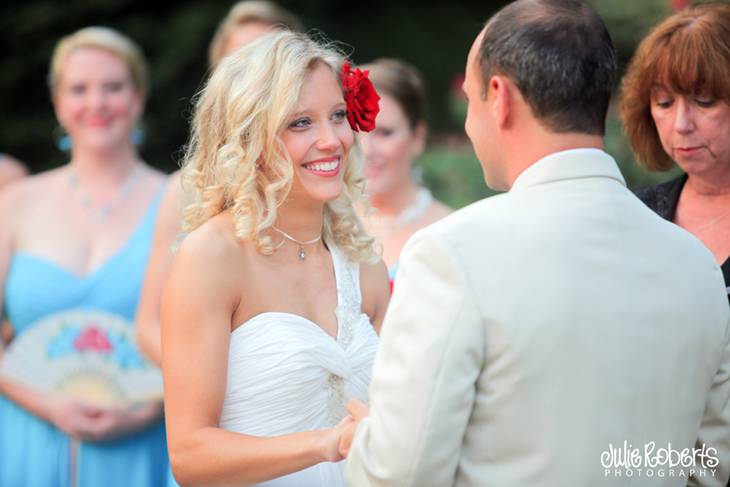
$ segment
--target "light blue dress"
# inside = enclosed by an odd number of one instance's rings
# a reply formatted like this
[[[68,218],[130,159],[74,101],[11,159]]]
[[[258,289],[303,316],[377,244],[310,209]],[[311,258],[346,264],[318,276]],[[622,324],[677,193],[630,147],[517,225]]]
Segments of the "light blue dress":
[[[69,437],[47,422],[27,412],[4,397],[0,395],[0,487],[128,487],[154,487],[166,485],[168,466],[164,424],[162,420],[133,435],[109,442],[80,442],[74,472],[71,468],[71,442]],[[85,276],[77,276],[46,259],[22,252],[15,253],[12,257],[5,285],[5,310],[17,335],[21,335],[36,321],[46,316],[66,309],[77,308],[94,309],[117,314],[131,323],[135,314],[148,257],[161,193],[154,198],[146,213],[125,245],[94,272]]]

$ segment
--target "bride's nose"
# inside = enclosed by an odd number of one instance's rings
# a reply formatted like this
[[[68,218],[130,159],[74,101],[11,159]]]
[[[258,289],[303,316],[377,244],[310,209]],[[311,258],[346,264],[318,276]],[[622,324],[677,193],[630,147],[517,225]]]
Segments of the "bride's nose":
[[[341,143],[334,126],[330,123],[326,123],[321,125],[316,145],[319,150],[330,152],[338,149]]]

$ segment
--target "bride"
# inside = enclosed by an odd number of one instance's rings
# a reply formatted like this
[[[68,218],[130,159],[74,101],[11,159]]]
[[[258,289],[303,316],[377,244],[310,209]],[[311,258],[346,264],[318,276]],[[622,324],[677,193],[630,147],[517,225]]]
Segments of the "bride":
[[[377,110],[377,96],[365,73],[350,70],[339,54],[297,33],[277,32],[265,36],[222,61],[198,99],[183,174],[186,198],[183,227],[190,232],[179,248],[162,298],[162,345],[168,439],[173,474],[182,485],[257,484],[281,486],[344,486],[342,458],[337,450],[340,433],[347,423],[345,405],[349,398],[366,399],[377,336],[389,296],[387,273],[353,208],[363,192],[359,162],[350,154],[356,130],[371,130]]]

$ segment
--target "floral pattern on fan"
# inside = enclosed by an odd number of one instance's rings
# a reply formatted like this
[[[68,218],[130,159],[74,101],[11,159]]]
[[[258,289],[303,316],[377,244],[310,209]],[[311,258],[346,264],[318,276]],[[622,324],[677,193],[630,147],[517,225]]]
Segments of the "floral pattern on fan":
[[[133,324],[121,316],[97,309],[71,309],[46,316],[31,325],[13,340],[0,360],[0,375],[10,380],[27,386],[40,392],[59,393],[102,406],[122,406],[162,400],[162,378],[159,368],[145,360],[135,345]]]
[[[91,322],[86,325],[80,325],[76,323],[65,324],[59,333],[48,344],[47,354],[49,359],[59,359],[70,354],[83,353],[95,353],[106,357],[117,362],[122,369],[133,368],[143,368],[148,366],[134,346],[124,335],[108,330],[101,329],[97,323]]]
[[[95,351],[103,354],[112,352],[112,347],[104,332],[99,329],[96,324],[92,324],[76,337],[73,344],[75,349],[79,351]]]

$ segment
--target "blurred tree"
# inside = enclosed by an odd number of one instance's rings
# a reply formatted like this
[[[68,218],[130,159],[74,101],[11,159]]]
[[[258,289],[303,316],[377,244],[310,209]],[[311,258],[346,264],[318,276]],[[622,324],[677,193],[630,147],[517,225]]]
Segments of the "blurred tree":
[[[175,168],[180,157],[180,149],[186,140],[191,109],[190,101],[207,76],[207,46],[218,23],[234,2],[218,0],[204,3],[187,0],[179,2],[146,2],[139,0],[73,0],[69,2],[54,2],[50,0],[6,0],[0,7],[0,41],[4,46],[0,74],[0,110],[0,150],[13,154],[26,161],[35,173],[65,163],[68,156],[55,148],[54,133],[57,127],[46,83],[48,64],[56,41],[63,36],[88,25],[107,25],[127,34],[141,45],[150,63],[152,83],[143,125],[146,133],[142,154],[149,163],[168,171]],[[420,67],[428,79],[432,96],[431,115],[434,131],[459,130],[447,113],[448,108],[441,94],[446,91],[453,76],[462,71],[469,46],[485,19],[505,1],[482,2],[474,1],[446,5],[442,2],[397,2],[374,0],[364,3],[329,0],[289,0],[278,3],[300,15],[307,27],[320,30],[330,39],[341,41],[356,62],[362,63],[381,56],[401,57]]]
[[[219,0],[210,1],[146,2],[139,0],[75,0],[64,2],[45,0],[7,0],[0,5],[0,41],[5,47],[0,55],[0,151],[11,153],[26,161],[35,173],[67,162],[67,155],[55,149],[54,132],[57,126],[49,98],[46,79],[52,48],[60,37],[88,25],[107,25],[127,34],[141,45],[150,63],[152,86],[143,123],[146,135],[141,154],[149,163],[169,172],[176,167],[187,137],[192,98],[207,77],[207,46],[218,23],[234,2]],[[427,78],[432,148],[422,160],[424,181],[436,189],[439,196],[456,207],[490,193],[484,188],[479,167],[463,134],[463,107],[455,103],[454,82],[463,71],[468,49],[487,18],[508,1],[459,0],[455,2],[371,0],[367,2],[339,2],[335,0],[281,0],[280,4],[300,16],[308,28],[320,30],[329,39],[340,41],[343,48],[359,64],[384,56],[401,58],[419,67]],[[652,25],[668,13],[672,0],[588,0],[606,20],[618,48],[622,69],[631,56],[636,44]],[[643,183],[666,177],[647,174],[633,167],[631,153],[612,113],[607,136],[607,147],[620,161],[630,183]]]
[[[668,0],[588,0],[607,24],[619,54],[620,69],[623,70],[638,43],[648,32],[650,28],[661,20],[669,13]]]

